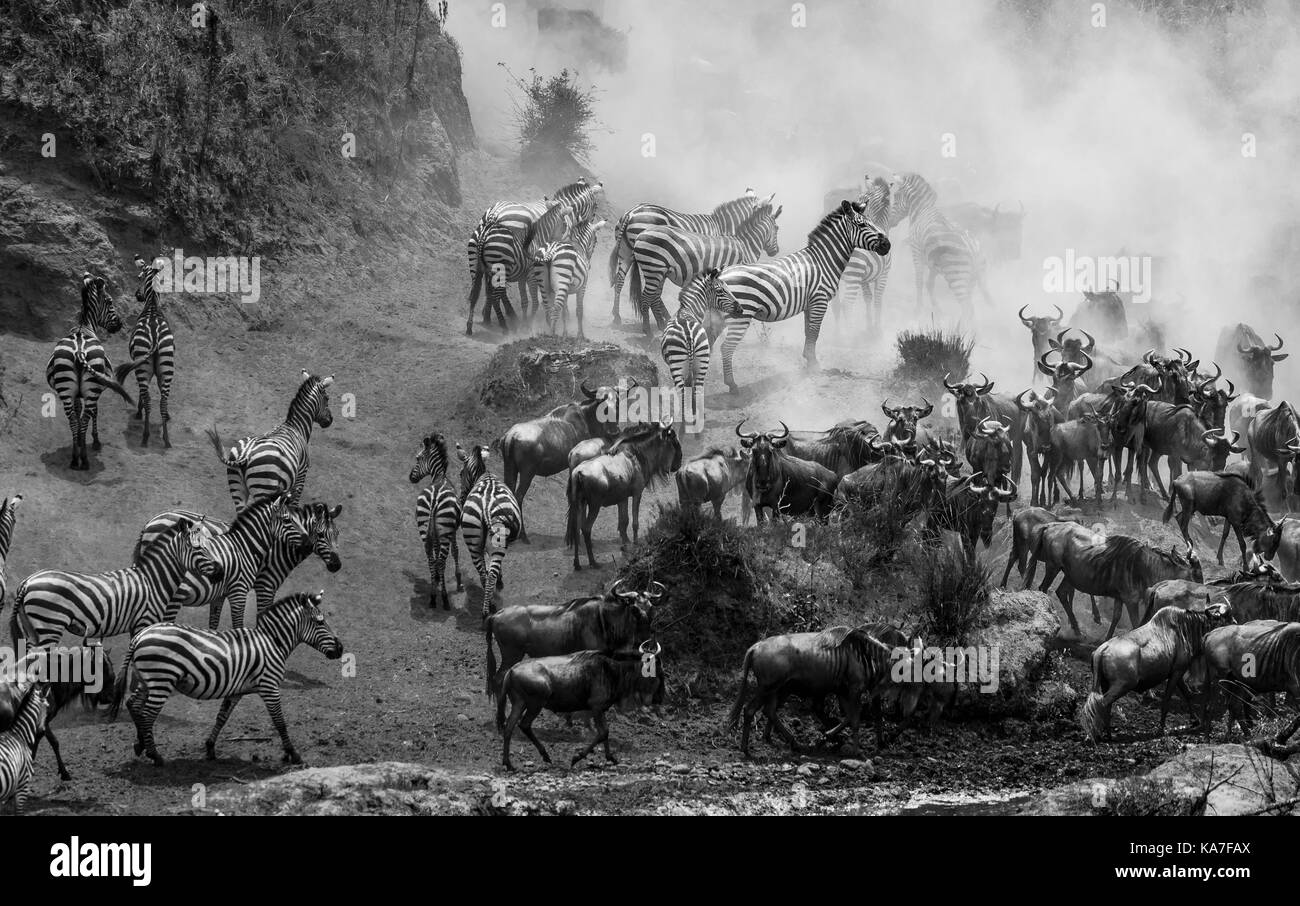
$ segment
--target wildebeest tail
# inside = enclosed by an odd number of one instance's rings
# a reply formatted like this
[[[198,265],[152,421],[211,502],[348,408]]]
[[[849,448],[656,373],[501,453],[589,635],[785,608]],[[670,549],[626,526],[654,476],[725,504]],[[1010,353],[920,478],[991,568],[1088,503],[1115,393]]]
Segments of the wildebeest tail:
[[[751,647],[746,653],[742,665],[742,674],[737,697],[728,719],[728,728],[734,731],[739,722],[741,711],[745,703],[748,679],[751,671],[753,654]]]
[[[565,544],[576,551],[578,547],[578,529],[579,515],[582,508],[583,494],[580,475],[576,475],[571,471],[567,482],[566,495],[568,502],[568,507],[566,521]]]
[[[494,694],[493,679],[497,671],[497,663],[492,642],[492,633],[495,614],[491,614],[484,620],[485,632],[486,656],[486,694],[490,697]]]
[[[1101,738],[1103,730],[1102,722],[1103,696],[1099,693],[1094,691],[1088,695],[1079,712],[1078,721],[1082,730],[1090,740],[1097,741]]]
[[[508,671],[502,682],[502,687],[497,695],[496,706],[496,725],[499,733],[504,734],[505,716],[505,708],[507,700],[509,696],[513,671]]]

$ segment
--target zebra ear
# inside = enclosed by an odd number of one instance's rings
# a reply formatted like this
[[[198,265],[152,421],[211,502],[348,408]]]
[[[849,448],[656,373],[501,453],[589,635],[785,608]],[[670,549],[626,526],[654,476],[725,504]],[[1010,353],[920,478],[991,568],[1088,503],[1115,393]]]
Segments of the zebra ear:
[[[304,380],[308,380],[311,376],[308,371],[304,369],[301,373]]]
[[[773,215],[773,221],[779,218],[783,210],[783,204],[776,209]]]
[[[335,379],[334,375],[330,375],[322,380],[321,387],[329,387],[333,383]]]
[[[334,518],[338,517],[341,513],[343,508],[341,504],[340,505],[336,505],[333,509],[328,511],[330,518]]]
[[[309,595],[309,600],[314,606],[319,607],[322,605],[323,601],[324,590],[323,589],[313,594]]]
[[[842,201],[839,210],[840,213],[848,214],[852,214],[854,211],[853,203],[849,200],[846,199]]]

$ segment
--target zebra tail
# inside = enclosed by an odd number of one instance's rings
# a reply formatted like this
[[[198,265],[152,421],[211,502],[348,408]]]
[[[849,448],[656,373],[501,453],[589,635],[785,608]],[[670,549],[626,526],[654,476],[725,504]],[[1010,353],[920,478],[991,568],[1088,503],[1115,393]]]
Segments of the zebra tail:
[[[226,451],[223,445],[219,434],[214,424],[213,428],[204,430],[206,435],[212,444],[217,454],[219,460],[224,465],[230,465],[226,458]]]
[[[111,722],[117,720],[125,695],[128,684],[128,679],[133,667],[133,659],[135,651],[134,639],[127,649],[122,668],[115,678],[113,697],[107,709],[107,719]]]
[[[115,378],[118,383],[122,384],[127,375],[131,373],[140,365],[148,364],[152,356],[149,354],[130,362],[118,366],[115,370]]]
[[[135,401],[124,387],[110,375],[88,367],[85,374],[103,387],[113,390],[132,406],[136,405]]]
[[[728,717],[728,729],[734,731],[739,723],[740,714],[746,698],[748,679],[751,672],[752,662],[752,649],[746,652],[742,666],[742,675],[736,700]]]
[[[492,631],[495,614],[490,614],[484,622],[485,626],[486,656],[486,692],[489,697],[494,695],[493,679],[497,671],[497,663],[492,643]]]
[[[634,256],[626,274],[626,282],[628,286],[629,298],[634,306],[634,310],[639,313],[644,314],[644,310],[641,299],[640,284],[640,271]]]

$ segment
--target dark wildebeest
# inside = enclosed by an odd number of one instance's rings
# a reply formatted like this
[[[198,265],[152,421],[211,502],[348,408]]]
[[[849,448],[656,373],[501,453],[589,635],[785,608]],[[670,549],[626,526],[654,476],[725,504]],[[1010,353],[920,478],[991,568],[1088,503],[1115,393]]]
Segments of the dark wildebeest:
[[[1221,331],[1216,348],[1215,360],[1229,367],[1230,372],[1240,380],[1247,393],[1266,399],[1271,399],[1273,395],[1274,364],[1288,357],[1289,353],[1277,354],[1284,344],[1282,338],[1275,332],[1276,346],[1268,346],[1250,326],[1239,322],[1235,327],[1226,327]]]
[[[1284,516],[1278,522],[1279,543],[1275,560],[1284,578],[1288,581],[1300,581],[1300,519]]]
[[[608,437],[587,438],[575,444],[569,452],[567,458],[568,468],[570,472],[580,464],[608,452],[613,440]]]
[[[1021,578],[1025,576],[1027,561],[1038,534],[1044,526],[1062,520],[1049,510],[1036,506],[1030,506],[1017,511],[1012,518],[1012,542],[1005,572],[1001,582],[1001,587],[1006,588],[1010,573],[1014,564]]]
[[[1213,603],[1198,611],[1168,606],[1155,613],[1150,621],[1117,638],[1107,640],[1095,649],[1092,657],[1093,687],[1079,714],[1079,725],[1092,741],[1097,741],[1110,734],[1110,711],[1115,702],[1129,692],[1143,692],[1165,683],[1161,704],[1159,735],[1163,736],[1171,694],[1176,687],[1187,705],[1189,713],[1194,715],[1190,694],[1182,677],[1206,649],[1203,644],[1206,633],[1231,620],[1231,609],[1226,603]]]
[[[1084,329],[1070,327],[1059,331],[1055,338],[1049,340],[1048,346],[1049,350],[1059,353],[1063,363],[1067,363],[1086,366],[1085,371],[1091,369],[1093,365],[1092,357],[1096,349],[1096,339]],[[1087,343],[1077,337],[1068,337],[1070,330],[1076,330],[1087,338]]]
[[[1038,361],[1038,367],[1041,372],[1049,377],[1054,392],[1053,403],[1057,409],[1063,413],[1067,412],[1072,402],[1080,390],[1080,382],[1083,375],[1092,368],[1092,358],[1085,352],[1081,352],[1084,361],[1076,363],[1063,359],[1055,365],[1048,363],[1046,358],[1053,353],[1049,351]]]
[[[784,433],[780,435],[755,432],[745,433],[741,431],[744,420],[734,429],[743,447],[751,451],[749,471],[745,480],[745,489],[753,505],[757,523],[765,522],[765,510],[769,510],[772,518],[810,514],[817,518],[824,518],[834,506],[834,492],[839,479],[835,472],[820,464],[791,456],[784,450],[789,434],[789,428],[782,422]]]
[[[540,418],[515,424],[503,434],[499,442],[503,460],[503,477],[508,488],[513,493],[522,513],[524,499],[534,478],[556,475],[569,467],[569,454],[576,444],[586,439],[614,435],[618,430],[617,418],[603,420],[609,405],[607,393],[590,390],[585,383],[580,386],[585,399],[557,407]],[[527,532],[521,525],[520,540],[528,544]]]
[[[926,453],[920,453],[917,460],[896,452],[885,456],[881,462],[867,465],[845,476],[836,486],[835,501],[837,506],[851,502],[868,509],[879,505],[888,500],[897,508],[900,520],[919,513],[936,484],[942,485],[940,474],[943,468],[939,460]]]
[[[1222,517],[1224,521],[1222,537],[1217,553],[1217,564],[1224,565],[1223,552],[1230,530],[1235,531],[1241,552],[1243,569],[1247,563],[1246,537],[1251,538],[1253,552],[1265,559],[1271,559],[1276,555],[1281,537],[1279,528],[1268,515],[1262,492],[1252,487],[1248,480],[1231,473],[1196,470],[1182,475],[1172,481],[1170,498],[1162,519],[1165,523],[1173,516],[1176,502],[1182,505],[1177,521],[1184,539],[1192,545],[1188,529],[1193,513]]]
[[[925,728],[927,732],[933,730],[945,708],[951,708],[958,691],[958,684],[951,665],[940,660],[927,668],[933,670],[937,667],[939,675],[924,675],[920,681],[915,681],[916,670],[910,671],[911,677],[897,678],[891,674],[877,686],[872,695],[873,719],[879,720],[887,710],[900,721],[899,733],[922,706],[925,710]],[[857,627],[896,652],[918,652],[924,650],[924,641],[916,637],[910,638],[898,628],[887,622],[873,622]],[[829,728],[833,722],[817,713],[824,729]],[[924,663],[917,665],[927,669]]]
[[[1064,419],[1061,412],[1051,403],[1056,391],[1049,387],[1043,396],[1032,390],[1023,391],[1015,400],[1023,415],[1022,440],[1025,455],[1029,462],[1031,485],[1031,505],[1036,507],[1046,503],[1047,482],[1050,477],[1047,469],[1051,448],[1051,430]],[[1027,394],[1030,402],[1024,402]]]
[[[1231,380],[1227,381],[1228,387],[1227,391],[1216,387],[1218,375],[1212,377],[1206,376],[1197,381],[1192,394],[1191,404],[1197,412],[1198,416],[1207,427],[1223,429],[1227,427],[1226,415],[1229,407],[1238,397],[1235,391],[1235,386]],[[1216,363],[1216,371],[1221,372]],[[1199,374],[1196,378],[1202,378]]]
[[[1142,395],[1128,395],[1115,416],[1115,434],[1117,438],[1128,436],[1137,455],[1130,454],[1130,467],[1125,469],[1125,483],[1129,478],[1132,463],[1136,457],[1140,482],[1139,500],[1144,503],[1152,479],[1162,499],[1168,497],[1158,469],[1160,459],[1167,458],[1171,482],[1182,473],[1184,463],[1195,469],[1223,470],[1229,453],[1242,452],[1222,431],[1208,428],[1200,420],[1191,406],[1145,399]]]
[[[928,429],[918,423],[923,419],[929,416],[933,410],[932,404],[922,396],[923,406],[914,406],[890,407],[887,400],[880,406],[888,421],[883,436],[884,440],[903,444],[912,443],[919,447],[926,446],[931,443],[932,438]]]
[[[505,672],[525,657],[557,656],[585,650],[612,651],[639,645],[652,636],[652,609],[665,590],[661,583],[653,583],[657,588],[645,592],[623,591],[619,581],[603,596],[575,598],[558,605],[538,604],[510,606],[490,615],[485,622],[487,693],[496,696]],[[502,652],[499,668],[492,646],[493,638]]]
[[[729,717],[729,728],[734,731],[744,709],[740,750],[748,757],[750,728],[755,711],[762,707],[767,721],[764,740],[769,743],[774,728],[795,752],[799,747],[794,735],[779,717],[778,710],[790,695],[797,695],[818,707],[827,695],[836,694],[843,718],[838,725],[825,733],[828,738],[848,729],[850,748],[857,749],[856,735],[860,725],[861,699],[889,677],[896,651],[862,630],[837,625],[821,632],[795,633],[768,637],[750,646],[744,657],[739,692]],[[876,719],[877,748],[884,746],[882,722]],[[748,677],[752,672],[757,686],[752,696],[748,696]]]
[[[951,383],[949,374],[945,374],[943,385],[954,396],[963,443],[976,432],[983,421],[990,418],[1008,425],[1014,447],[1011,468],[1013,476],[1020,477],[1022,467],[1021,431],[1023,427],[1016,401],[1004,395],[991,393],[995,384],[981,372],[982,383],[969,382]]]
[[[1262,487],[1265,465],[1275,466],[1276,470],[1275,482],[1285,510],[1295,492],[1296,476],[1292,474],[1288,483],[1288,473],[1294,469],[1300,449],[1300,421],[1294,408],[1289,402],[1283,401],[1274,407],[1258,410],[1246,433],[1253,484]]]
[[[624,546],[628,543],[628,504],[631,500],[632,541],[638,537],[640,504],[643,492],[680,468],[682,453],[672,422],[637,423],[624,430],[606,453],[578,465],[570,474],[566,490],[568,504],[565,543],[573,549],[573,567],[579,571],[579,534],[585,546],[590,567],[596,567],[590,531],[602,508],[616,505],[618,509],[618,531]]]
[[[993,522],[999,505],[1014,500],[1017,494],[1016,485],[1005,474],[990,482],[983,473],[977,472],[965,478],[951,478],[945,483],[938,483],[927,507],[926,537],[937,538],[939,530],[953,531],[959,535],[965,555],[971,562],[975,559],[978,542],[982,541],[987,549],[991,541]]]
[[[509,771],[514,769],[510,759],[511,737],[517,725],[537,749],[545,763],[551,763],[550,755],[532,731],[533,721],[544,708],[560,715],[591,711],[596,734],[586,747],[572,757],[571,766],[590,754],[597,744],[602,744],[607,762],[618,763],[610,749],[606,711],[616,705],[622,708],[657,704],[663,700],[664,678],[658,643],[647,640],[635,651],[609,654],[595,651],[582,651],[566,655],[522,660],[505,673],[497,701],[497,725],[503,736],[503,764]],[[505,714],[507,699],[512,705],[508,721]]]
[[[115,676],[112,663],[101,644],[89,644],[69,647],[41,646],[29,651],[0,672],[0,731],[6,730],[14,723],[23,699],[32,685],[43,684],[48,688],[48,707],[41,733],[49,739],[61,780],[68,781],[71,776],[62,758],[59,743],[50,726],[55,717],[69,704],[76,703],[90,712],[101,705],[108,706],[112,699]],[[33,758],[40,739],[39,735],[32,750]]]
[[[977,427],[974,433],[966,439],[965,450],[966,459],[974,472],[983,473],[992,485],[1000,485],[1003,477],[1019,478],[1020,473],[1021,431],[1013,432],[1007,424],[991,419],[985,419]],[[1010,516],[1010,505],[1008,501],[1007,512]],[[1020,423],[1021,419],[1017,418],[1015,423]]]
[[[1271,620],[1255,620],[1217,628],[1205,635],[1204,650],[1207,678],[1207,692],[1204,700],[1203,719],[1207,721],[1210,693],[1217,682],[1231,684],[1225,691],[1228,701],[1227,733],[1231,733],[1233,723],[1238,721],[1244,733],[1250,733],[1249,713],[1242,717],[1243,694],[1287,692],[1293,702],[1300,701],[1300,623]],[[1300,727],[1300,714],[1275,735],[1274,744],[1283,745]]]
[[[837,474],[843,476],[869,463],[879,461],[881,454],[871,446],[871,440],[879,436],[879,431],[871,422],[863,420],[855,421],[851,420],[840,423],[810,439],[801,439],[791,436],[786,439],[785,450],[787,454],[796,458],[821,464]]]
[[[679,503],[684,508],[694,508],[705,503],[711,504],[716,518],[721,519],[721,508],[725,499],[733,488],[741,488],[742,526],[749,520],[750,500],[744,486],[750,463],[750,450],[734,447],[713,447],[684,464],[675,474]]]
[[[1063,312],[1059,306],[1055,306],[1056,316],[1026,316],[1025,312],[1029,305],[1025,305],[1018,311],[1018,316],[1024,326],[1030,330],[1033,350],[1031,376],[1031,384],[1035,378],[1037,365],[1041,357],[1047,354],[1051,350],[1050,340],[1060,332],[1062,324]]]
[[[1084,466],[1092,472],[1097,505],[1101,506],[1103,491],[1103,466],[1109,455],[1112,439],[1111,421],[1109,417],[1089,410],[1079,418],[1054,425],[1050,431],[1050,451],[1048,457],[1048,483],[1051,489],[1051,503],[1059,502],[1058,484],[1072,503],[1077,500],[1068,487],[1068,479],[1077,468],[1079,476],[1079,499],[1084,495]]]
[[[1067,613],[1072,630],[1078,635],[1080,631],[1072,609],[1073,595],[1076,590],[1096,596],[1114,598],[1115,605],[1106,638],[1113,636],[1123,607],[1127,607],[1132,628],[1140,625],[1143,596],[1150,586],[1164,579],[1179,578],[1204,581],[1200,562],[1191,545],[1183,556],[1172,548],[1166,553],[1127,536],[1113,535],[1102,541],[1090,530],[1074,523],[1062,522],[1043,526],[1035,544],[1027,575],[1031,577],[1040,559],[1045,563],[1045,575],[1039,589],[1046,592],[1058,573],[1065,574],[1055,593]]]
[[[1226,599],[1232,607],[1234,616],[1241,621],[1256,619],[1294,619],[1300,615],[1300,586],[1286,584],[1272,564],[1252,556],[1246,569],[1205,583],[1176,579],[1158,582],[1147,591],[1144,607],[1144,622],[1162,607],[1194,608],[1204,603],[1208,597]]]
[[[0,609],[3,608],[6,590],[5,565],[13,533],[18,505],[23,499],[21,494],[17,494],[0,502]]]
[[[1129,330],[1124,302],[1116,292],[1110,291],[1096,293],[1085,291],[1084,296],[1071,319],[1072,327],[1088,331],[1107,343],[1121,342],[1127,339]]]

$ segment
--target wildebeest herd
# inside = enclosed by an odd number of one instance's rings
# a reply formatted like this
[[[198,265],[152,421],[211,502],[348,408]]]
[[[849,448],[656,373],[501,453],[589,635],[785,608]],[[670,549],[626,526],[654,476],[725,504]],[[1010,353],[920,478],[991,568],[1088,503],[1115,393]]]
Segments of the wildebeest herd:
[[[1114,602],[1106,641],[1093,654],[1094,689],[1079,717],[1090,738],[1107,733],[1110,707],[1119,696],[1164,684],[1164,708],[1175,689],[1191,704],[1190,676],[1208,701],[1216,689],[1230,687],[1230,718],[1243,720],[1253,693],[1299,692],[1300,526],[1269,511],[1288,511],[1295,495],[1300,420],[1290,402],[1272,399],[1274,367],[1287,356],[1246,324],[1226,325],[1211,361],[1163,342],[1164,327],[1130,324],[1119,291],[1086,292],[1068,325],[1059,304],[1050,315],[1016,314],[1028,333],[1020,392],[1009,375],[943,375],[942,385],[956,409],[955,431],[930,423],[936,406],[927,399],[882,405],[883,429],[855,413],[817,433],[735,424],[735,444],[711,446],[688,460],[672,419],[621,424],[602,415],[618,389],[582,384],[579,398],[512,426],[491,443],[454,444],[460,473],[451,479],[451,444],[441,432],[423,436],[408,476],[418,491],[415,522],[431,578],[430,607],[452,608],[445,572],[451,554],[457,593],[464,591],[458,547],[462,541],[481,582],[487,691],[494,699],[506,768],[516,727],[551,761],[532,728],[539,712],[590,713],[597,732],[574,763],[600,745],[611,762],[607,709],[662,700],[666,682],[655,610],[664,587],[626,588],[623,583],[555,605],[499,605],[511,545],[529,541],[523,503],[535,479],[566,473],[564,537],[575,570],[597,566],[592,528],[602,508],[617,507],[620,542],[637,542],[643,494],[672,477],[682,507],[710,506],[715,519],[733,494],[757,521],[821,520],[847,531],[846,512],[881,508],[930,541],[952,532],[967,559],[990,545],[1000,509],[1010,518],[1011,549],[1002,582],[1016,569],[1029,588],[1040,563],[1076,634],[1075,591]],[[313,554],[336,571],[339,506],[303,502],[313,427],[330,427],[329,378],[305,373],[281,425],[228,447],[210,430],[234,506],[229,519],[183,510],[159,513],[142,529],[131,564],[109,573],[38,570],[14,588],[11,634],[33,648],[0,681],[0,799],[24,803],[39,739],[49,735],[63,777],[68,775],[49,723],[68,702],[127,707],[137,729],[135,751],[161,763],[153,729],[171,693],[223,701],[205,746],[208,756],[239,698],[255,691],[267,706],[288,761],[300,761],[279,706],[285,659],[302,642],[333,659],[345,652],[322,614],[323,592],[274,597],[294,569]],[[646,331],[654,314],[667,371],[679,392],[701,389],[719,336],[726,385],[737,390],[731,358],[752,320],[768,323],[805,315],[804,360],[815,368],[820,325],[834,298],[844,307],[855,289],[877,306],[888,270],[890,229],[908,221],[918,292],[942,275],[966,316],[976,290],[987,298],[985,244],[1001,259],[1019,255],[1019,241],[1006,242],[1007,212],[943,211],[922,176],[869,174],[861,197],[832,204],[799,251],[778,255],[778,204],[751,191],[698,215],[643,203],[616,221],[609,264],[616,322],[624,280]],[[758,639],[744,657],[732,721],[746,754],[754,713],[794,746],[778,709],[791,694],[807,699],[828,738],[854,742],[865,704],[883,746],[883,701],[937,719],[958,686],[950,663],[926,681],[898,681],[924,644],[885,622]],[[603,185],[581,178],[540,202],[502,202],[485,211],[468,244],[472,283],[467,334],[480,291],[486,289],[483,319],[509,331],[528,325],[542,307],[547,330],[568,332],[568,298],[575,295],[577,336],[584,332],[583,302],[602,215]],[[158,268],[137,258],[142,313],[130,340],[130,362],[115,370],[100,339],[123,326],[102,277],[84,275],[79,323],[55,348],[46,375],[69,415],[73,469],[88,469],[86,430],[99,450],[97,402],[106,387],[132,401],[121,381],[136,371],[143,444],[150,442],[149,385],[158,383],[164,445],[176,345],[153,288]],[[1166,550],[1120,534],[1101,534],[1056,510],[1085,503],[1087,480],[1098,513],[1121,489],[1140,506],[1154,487],[1186,543]],[[1242,557],[1238,573],[1207,584],[1190,526],[1207,518],[1222,520],[1218,563],[1232,534]],[[108,679],[97,694],[50,666],[55,658],[93,660]],[[115,672],[95,640],[130,633],[125,663]],[[7,552],[21,496],[0,508],[0,567]],[[207,630],[177,623],[182,607],[208,607]],[[679,311],[670,316],[661,294],[666,281],[680,286]],[[68,633],[83,637],[83,647],[55,648]],[[258,616],[245,626],[245,603],[251,592]],[[512,282],[520,293],[517,313],[505,290]],[[830,695],[840,704],[838,720],[824,710]],[[218,628],[229,601],[233,628]],[[1124,611],[1131,630],[1114,636]]]

